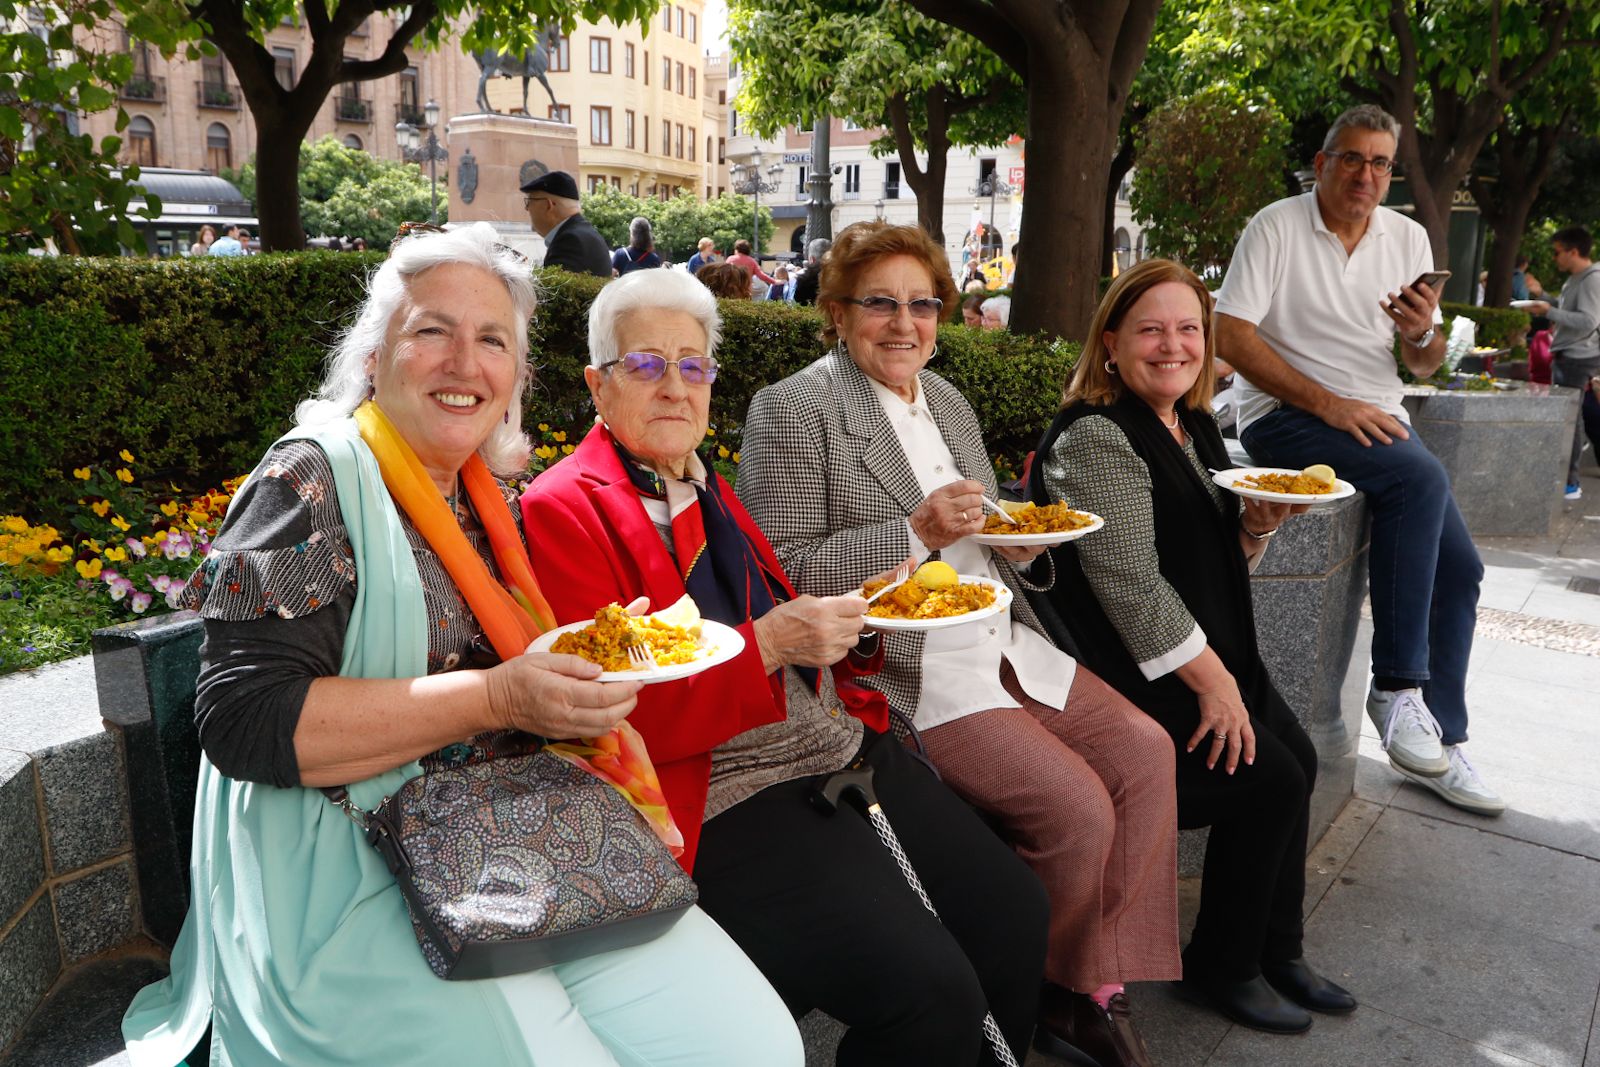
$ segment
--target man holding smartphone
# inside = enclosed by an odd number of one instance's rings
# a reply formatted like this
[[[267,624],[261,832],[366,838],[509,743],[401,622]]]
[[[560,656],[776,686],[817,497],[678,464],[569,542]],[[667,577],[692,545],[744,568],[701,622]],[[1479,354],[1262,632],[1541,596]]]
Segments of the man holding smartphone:
[[[1394,768],[1460,808],[1492,816],[1504,811],[1504,802],[1485,785],[1459,747],[1467,738],[1465,683],[1483,567],[1452,496],[1447,473],[1410,426],[1392,350],[1398,333],[1403,364],[1419,378],[1433,374],[1445,357],[1437,300],[1445,272],[1435,272],[1428,238],[1421,225],[1381,205],[1390,184],[1400,131],[1395,119],[1373,104],[1347,109],[1332,125],[1315,160],[1315,190],[1271,204],[1256,215],[1243,233],[1216,302],[1217,355],[1237,368],[1240,440],[1257,463],[1294,469],[1325,462],[1366,494],[1371,510],[1372,683],[1366,705]]]

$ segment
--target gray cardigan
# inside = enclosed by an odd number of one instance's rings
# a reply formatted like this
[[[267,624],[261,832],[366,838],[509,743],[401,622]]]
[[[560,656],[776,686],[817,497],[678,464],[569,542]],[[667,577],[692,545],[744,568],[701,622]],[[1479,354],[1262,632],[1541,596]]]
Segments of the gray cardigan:
[[[1563,288],[1558,302],[1547,314],[1555,328],[1552,343],[1552,354],[1563,358],[1578,360],[1600,358],[1600,276],[1600,263],[1594,263],[1570,278]]]

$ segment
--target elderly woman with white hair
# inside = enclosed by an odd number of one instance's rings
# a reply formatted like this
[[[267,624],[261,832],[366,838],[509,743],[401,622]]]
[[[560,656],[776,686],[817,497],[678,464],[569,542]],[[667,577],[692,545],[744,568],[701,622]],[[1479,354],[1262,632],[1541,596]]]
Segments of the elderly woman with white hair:
[[[205,624],[195,710],[202,746],[193,847],[191,908],[173,951],[171,977],[140,992],[122,1022],[132,1063],[173,1067],[211,1027],[211,1062],[237,1065],[358,1063],[531,1065],[799,1064],[799,1036],[784,1006],[732,941],[696,908],[655,941],[505,978],[442,982],[428,970],[395,880],[358,826],[317,788],[348,785],[351,800],[368,810],[421,770],[453,766],[530,744],[530,735],[559,738],[602,735],[635,709],[638,684],[600,684],[597,667],[571,655],[520,654],[527,638],[508,643],[493,601],[523,600],[550,615],[530,568],[507,475],[524,470],[530,446],[521,429],[522,398],[530,376],[527,334],[536,299],[526,263],[483,225],[402,239],[370,280],[367,299],[336,350],[320,392],[297,409],[297,426],[272,446],[234,501],[209,557],[188,588]]]
[[[525,526],[542,534],[532,559],[559,622],[582,620],[604,605],[644,596],[660,607],[691,594],[704,617],[735,627],[745,638],[744,652],[724,665],[641,692],[630,721],[648,741],[670,809],[686,840],[682,861],[701,889],[701,905],[742,947],[797,1015],[817,1007],[849,1025],[836,1063],[970,1067],[986,1054],[980,1025],[988,1006],[1020,1060],[1032,1026],[1042,973],[1046,906],[1041,888],[1023,863],[887,731],[886,703],[850,680],[877,667],[876,645],[860,641],[866,602],[857,595],[798,596],[766,540],[728,485],[697,452],[706,439],[720,328],[716,302],[702,284],[681,272],[649,271],[623,277],[603,289],[590,309],[588,383],[600,420],[572,454],[539,476],[522,498]],[[866,821],[851,812],[830,813],[811,803],[819,779],[847,767],[871,767],[879,796],[944,923],[928,913]]]

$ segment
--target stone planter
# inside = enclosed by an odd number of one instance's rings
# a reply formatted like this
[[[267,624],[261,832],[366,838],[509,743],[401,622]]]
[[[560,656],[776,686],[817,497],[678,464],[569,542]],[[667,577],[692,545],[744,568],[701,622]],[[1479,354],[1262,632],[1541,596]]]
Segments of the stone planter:
[[[1454,494],[1470,533],[1476,536],[1548,536],[1551,522],[1563,504],[1561,498],[1580,393],[1573,389],[1528,383],[1511,392],[1477,392],[1418,389],[1409,391],[1403,402],[1417,431],[1449,473]]]

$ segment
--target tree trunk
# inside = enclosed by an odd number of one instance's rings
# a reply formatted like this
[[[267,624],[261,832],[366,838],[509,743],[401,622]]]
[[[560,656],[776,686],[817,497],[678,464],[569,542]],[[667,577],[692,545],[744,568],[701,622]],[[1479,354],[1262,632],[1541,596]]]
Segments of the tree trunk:
[[[892,95],[888,105],[891,131],[901,163],[902,175],[916,196],[918,224],[937,242],[943,245],[944,190],[947,170],[949,115],[944,87],[936,85],[929,90],[926,103],[928,120],[926,134],[928,147],[926,169],[919,164],[905,96],[901,94]]]
[[[258,145],[256,157],[256,208],[259,221],[261,246],[264,251],[291,251],[304,249],[306,239],[301,218],[298,165],[301,146],[311,122],[290,124],[286,122],[258,125]]]
[[[1484,218],[1490,224],[1493,237],[1489,260],[1485,265],[1488,272],[1485,295],[1485,306],[1504,307],[1512,297],[1511,279],[1529,215],[1554,162],[1563,121],[1555,125],[1526,129],[1515,137],[1503,129],[1495,147],[1499,165],[1498,180],[1491,185],[1473,177],[1471,187]]]
[[[1104,210],[1099,277],[1110,277],[1112,270],[1112,257],[1114,253],[1115,211],[1119,190],[1124,179],[1132,168],[1135,156],[1134,138],[1131,131],[1123,134],[1116,154],[1111,161],[1106,189]]]

